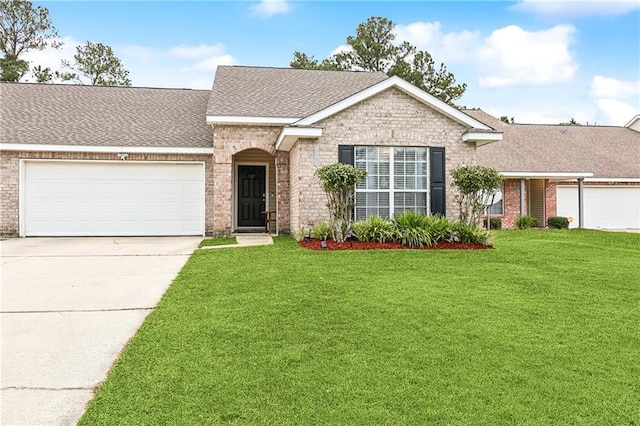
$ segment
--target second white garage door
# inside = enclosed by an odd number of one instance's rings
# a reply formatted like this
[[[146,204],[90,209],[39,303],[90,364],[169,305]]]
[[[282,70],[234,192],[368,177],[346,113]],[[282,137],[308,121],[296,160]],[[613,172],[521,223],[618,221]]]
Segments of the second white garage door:
[[[25,236],[149,236],[204,235],[204,167],[203,163],[124,162],[24,161],[22,173],[21,206],[21,234]]]
[[[640,187],[636,186],[596,185],[584,187],[584,224],[585,228],[622,229],[640,229]],[[559,216],[574,217],[570,227],[578,227],[578,191],[577,186],[557,186],[557,212]]]

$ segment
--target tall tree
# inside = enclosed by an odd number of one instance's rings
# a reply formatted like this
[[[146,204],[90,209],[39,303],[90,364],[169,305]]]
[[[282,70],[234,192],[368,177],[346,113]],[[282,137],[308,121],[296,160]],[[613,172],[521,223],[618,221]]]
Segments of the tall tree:
[[[438,68],[428,51],[420,51],[407,41],[397,42],[394,31],[395,25],[391,20],[383,17],[370,17],[367,21],[359,24],[355,35],[347,37],[348,50],[337,53],[322,61],[318,61],[314,58],[298,51],[294,52],[294,59],[289,65],[294,68],[376,71],[383,72],[391,76],[396,75],[406,80],[448,103],[454,105],[454,101],[460,98],[466,90],[467,84],[456,84],[455,76],[447,71],[446,67],[442,62]]]
[[[29,69],[28,63],[20,56],[32,49],[42,50],[48,47],[58,48],[63,44],[57,41],[58,34],[49,17],[49,10],[43,6],[34,7],[30,1],[20,0],[0,0],[0,50],[3,56],[0,61],[0,81],[18,81]]]
[[[63,66],[76,73],[66,73],[66,79],[74,79],[80,83],[84,83],[82,77],[88,79],[90,85],[114,86],[131,86],[131,81],[128,77],[129,73],[124,67],[121,61],[115,55],[111,47],[100,43],[95,43],[88,41],[83,45],[77,47],[77,52],[74,56],[73,64],[67,61],[63,61]]]

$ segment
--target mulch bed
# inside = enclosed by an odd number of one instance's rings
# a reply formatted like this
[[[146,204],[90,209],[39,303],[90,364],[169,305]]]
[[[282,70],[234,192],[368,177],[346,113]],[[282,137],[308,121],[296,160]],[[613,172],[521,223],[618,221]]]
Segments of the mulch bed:
[[[375,242],[347,241],[342,243],[338,243],[332,240],[328,240],[326,249],[321,247],[321,240],[311,239],[308,241],[300,240],[299,245],[308,249],[315,250],[368,250],[391,249],[433,250],[473,250],[492,249],[492,245],[454,243],[448,242],[443,242],[430,246],[418,247],[412,248],[396,242],[387,242],[383,243]]]

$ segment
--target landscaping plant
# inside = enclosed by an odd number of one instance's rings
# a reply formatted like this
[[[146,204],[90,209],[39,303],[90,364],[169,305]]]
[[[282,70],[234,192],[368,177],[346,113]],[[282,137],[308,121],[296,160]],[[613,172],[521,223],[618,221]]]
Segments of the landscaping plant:
[[[468,225],[476,224],[479,216],[485,210],[484,200],[501,186],[504,180],[502,176],[495,169],[481,166],[462,166],[451,171],[451,176],[453,180],[452,185],[458,189],[458,194],[455,195],[455,200],[458,202],[460,213],[459,221]]]
[[[322,183],[322,187],[327,195],[328,201],[327,205],[331,219],[333,239],[338,242],[344,242],[346,231],[350,226],[353,216],[353,211],[355,204],[355,186],[366,177],[366,171],[359,169],[347,164],[341,163],[336,163],[327,166],[321,167],[316,170],[316,174]]]
[[[554,217],[549,217],[547,220],[547,225],[549,228],[560,229],[568,229],[569,225],[569,221],[567,217],[559,216],[552,216]]]
[[[532,216],[526,215],[522,215],[524,216],[520,216],[516,222],[516,225],[518,229],[527,229],[535,227],[539,227],[539,222],[537,218]]]
[[[330,225],[326,222],[320,222],[312,227],[311,229],[311,233],[314,238],[321,240],[327,240],[330,234]]]

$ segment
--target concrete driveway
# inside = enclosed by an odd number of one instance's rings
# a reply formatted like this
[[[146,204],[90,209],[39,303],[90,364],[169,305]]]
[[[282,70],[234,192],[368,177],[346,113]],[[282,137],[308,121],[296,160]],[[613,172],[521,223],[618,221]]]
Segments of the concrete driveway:
[[[116,358],[164,293],[202,238],[198,237],[183,237],[119,238],[41,238],[13,239],[0,242],[1,256],[1,321],[2,337],[1,384],[1,425],[74,425],[83,413],[96,387],[103,381]]]

